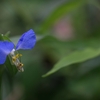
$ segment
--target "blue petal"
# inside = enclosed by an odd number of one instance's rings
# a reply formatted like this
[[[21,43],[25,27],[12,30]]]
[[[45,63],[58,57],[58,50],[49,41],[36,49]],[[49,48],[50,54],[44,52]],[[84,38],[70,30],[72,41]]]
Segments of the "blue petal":
[[[36,37],[35,33],[31,28],[30,30],[24,33],[20,38],[16,46],[16,50],[23,49],[32,49],[34,46],[36,42]]]
[[[7,55],[11,52],[14,47],[14,44],[12,42],[4,41],[0,41],[0,64],[3,64],[6,60]]]

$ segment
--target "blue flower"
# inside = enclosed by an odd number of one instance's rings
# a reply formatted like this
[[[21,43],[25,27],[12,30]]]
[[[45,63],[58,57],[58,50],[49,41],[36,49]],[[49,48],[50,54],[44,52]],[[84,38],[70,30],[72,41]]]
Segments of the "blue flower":
[[[23,50],[28,49],[32,49],[35,45],[36,41],[36,37],[35,33],[31,28],[30,30],[24,33],[20,38],[15,48],[14,44],[12,42],[4,41],[0,41],[0,64],[4,64],[8,55],[10,55],[10,56],[12,59],[13,64],[16,66],[19,71],[23,71],[22,65],[23,67],[23,65],[18,58],[23,55],[17,53],[16,55],[16,51],[20,49],[25,49]]]

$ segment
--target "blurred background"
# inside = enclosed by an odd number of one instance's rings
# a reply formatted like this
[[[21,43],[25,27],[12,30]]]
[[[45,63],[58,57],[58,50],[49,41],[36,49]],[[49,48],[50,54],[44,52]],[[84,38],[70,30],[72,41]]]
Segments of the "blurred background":
[[[27,30],[32,29],[35,31],[37,38],[37,42],[33,50],[23,50],[19,51],[22,55],[22,63],[23,61],[25,71],[22,73],[18,72],[15,76],[11,77],[9,72],[5,71],[0,77],[1,86],[0,93],[0,100],[100,100],[100,56],[94,58],[81,63],[72,64],[69,66],[63,68],[49,76],[43,78],[42,75],[48,72],[59,60],[75,51],[83,50],[90,47],[93,48],[98,49],[100,46],[100,0],[0,0],[0,33],[4,34],[8,33],[11,40],[16,44],[20,36]]]

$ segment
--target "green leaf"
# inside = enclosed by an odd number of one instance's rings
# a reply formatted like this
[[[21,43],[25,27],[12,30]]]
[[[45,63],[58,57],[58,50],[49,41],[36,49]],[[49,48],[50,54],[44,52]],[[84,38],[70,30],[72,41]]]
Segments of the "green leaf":
[[[71,64],[83,62],[90,59],[95,57],[99,55],[100,53],[100,49],[96,49],[98,50],[94,49],[88,48],[82,51],[77,51],[70,54],[60,60],[49,72],[42,76],[45,77],[55,72],[64,67],[71,65]]]
[[[0,34],[0,40],[3,40],[3,34]]]
[[[0,40],[6,41],[5,40],[12,42],[11,41],[6,35],[0,34]]]
[[[50,16],[45,20],[46,21],[42,23],[40,31],[43,33],[47,30],[60,18],[64,15],[68,14],[69,12],[73,11],[77,8],[84,4],[84,1],[86,0],[71,0],[70,2],[66,1],[68,2],[65,2],[57,8],[50,14],[52,15],[48,15]]]

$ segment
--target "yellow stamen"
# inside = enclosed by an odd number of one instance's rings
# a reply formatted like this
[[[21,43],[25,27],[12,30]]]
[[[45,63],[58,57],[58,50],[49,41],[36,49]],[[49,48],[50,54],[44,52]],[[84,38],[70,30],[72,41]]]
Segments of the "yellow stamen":
[[[23,66],[23,65],[19,60],[18,58],[23,55],[21,54],[17,54],[12,56],[12,61],[20,72],[23,72],[24,71]]]
[[[22,67],[24,65],[21,63],[20,62],[19,67]]]
[[[14,57],[16,56],[12,57],[12,61],[15,62],[16,61],[16,57]]]
[[[17,58],[18,59],[21,55],[22,57],[22,54],[16,54],[16,55],[12,57],[12,61],[15,62]]]
[[[22,67],[24,66],[22,65],[24,64],[20,63],[19,64],[17,67],[18,70],[22,72],[24,71]]]

